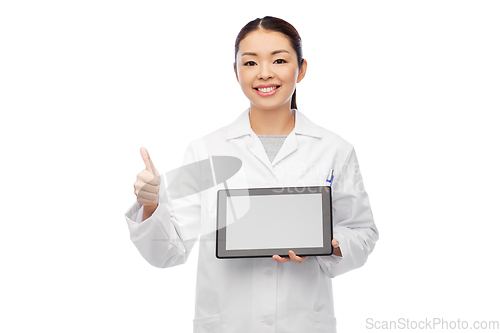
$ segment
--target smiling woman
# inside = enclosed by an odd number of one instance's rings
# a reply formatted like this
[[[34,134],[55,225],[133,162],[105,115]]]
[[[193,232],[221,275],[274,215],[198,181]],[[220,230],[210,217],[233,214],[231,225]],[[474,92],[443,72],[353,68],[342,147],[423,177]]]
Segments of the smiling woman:
[[[232,123],[189,143],[183,163],[187,166],[200,161],[207,161],[215,156],[232,156],[241,160],[241,169],[224,183],[225,188],[237,189],[309,186],[331,186],[332,227],[333,233],[325,235],[322,245],[330,247],[331,255],[302,255],[299,248],[292,247],[298,253],[273,247],[280,255],[255,258],[220,259],[215,254],[219,192],[222,187],[217,185],[192,195],[174,200],[159,189],[164,184],[145,149],[141,151],[146,169],[139,173],[134,187],[138,202],[126,214],[132,240],[146,260],[156,267],[170,267],[185,263],[196,241],[200,238],[194,325],[195,333],[258,332],[335,332],[335,319],[330,279],[364,264],[378,239],[378,231],[374,223],[367,195],[364,190],[356,156],[353,146],[334,133],[315,124],[296,108],[296,86],[306,76],[307,62],[303,59],[300,36],[290,23],[277,18],[266,17],[249,22],[236,37],[234,70],[238,83],[251,105]],[[282,226],[307,230],[312,218],[309,214],[296,225],[285,218],[265,230],[258,228],[258,221],[252,220],[256,233],[286,234]],[[325,181],[332,173],[335,169],[335,183],[327,185]],[[280,216],[274,205],[268,216]],[[238,223],[242,217],[234,211]]]

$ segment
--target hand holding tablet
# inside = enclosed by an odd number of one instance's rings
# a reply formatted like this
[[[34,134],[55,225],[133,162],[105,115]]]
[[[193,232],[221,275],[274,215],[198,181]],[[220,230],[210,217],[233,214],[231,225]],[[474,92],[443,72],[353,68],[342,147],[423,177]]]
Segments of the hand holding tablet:
[[[301,263],[308,257],[306,256],[300,257],[295,254],[292,250],[289,250],[289,258],[278,256],[280,255],[273,255],[273,259],[274,259],[279,262],[283,262],[294,261],[300,263]]]
[[[301,257],[297,256],[292,250],[289,250],[289,258],[278,256],[280,255],[273,255],[273,259],[274,259],[279,262],[287,262],[292,260],[299,263],[303,262],[307,257],[308,256]],[[332,241],[332,245],[334,249],[334,254],[341,257],[342,255],[341,251],[340,250],[338,241],[334,238]]]

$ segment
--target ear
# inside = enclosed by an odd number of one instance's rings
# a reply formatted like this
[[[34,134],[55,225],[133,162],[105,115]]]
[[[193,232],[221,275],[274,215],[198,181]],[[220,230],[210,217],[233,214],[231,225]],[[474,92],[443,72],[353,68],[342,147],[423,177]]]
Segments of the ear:
[[[304,77],[306,73],[307,67],[307,63],[306,59],[303,59],[302,65],[299,70],[299,74],[297,79],[297,83],[299,83]]]
[[[237,81],[239,82],[239,80],[236,67],[236,63],[233,63],[233,66]]]

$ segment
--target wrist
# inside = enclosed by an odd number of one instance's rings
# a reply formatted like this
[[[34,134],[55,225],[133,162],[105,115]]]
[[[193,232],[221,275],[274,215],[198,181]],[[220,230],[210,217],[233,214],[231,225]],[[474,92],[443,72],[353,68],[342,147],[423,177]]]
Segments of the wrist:
[[[143,221],[150,217],[155,211],[157,209],[158,205],[159,204],[156,204],[152,205],[143,205]]]

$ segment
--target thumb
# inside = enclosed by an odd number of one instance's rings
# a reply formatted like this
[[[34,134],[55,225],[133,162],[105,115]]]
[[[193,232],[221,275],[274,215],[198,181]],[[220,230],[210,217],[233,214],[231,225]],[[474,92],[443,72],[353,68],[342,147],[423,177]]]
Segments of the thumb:
[[[339,243],[337,239],[333,238],[332,241],[332,246],[335,248],[339,246]]]
[[[146,169],[156,176],[157,174],[156,168],[155,168],[153,163],[148,152],[146,148],[142,147],[140,149],[141,156],[146,166]]]

